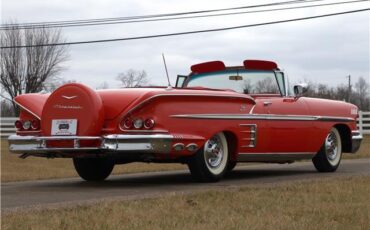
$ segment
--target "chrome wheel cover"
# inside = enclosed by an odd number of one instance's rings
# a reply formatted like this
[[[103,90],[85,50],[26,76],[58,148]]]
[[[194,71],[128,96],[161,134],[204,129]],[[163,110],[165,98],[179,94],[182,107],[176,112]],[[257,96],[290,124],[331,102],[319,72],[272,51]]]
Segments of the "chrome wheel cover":
[[[205,143],[204,148],[204,158],[207,168],[214,174],[219,174],[225,169],[228,158],[228,152],[226,139],[223,133],[218,133],[212,137]]]
[[[330,164],[334,166],[338,164],[341,158],[341,143],[340,136],[337,130],[336,129],[332,129],[325,139],[325,150],[326,156]]]

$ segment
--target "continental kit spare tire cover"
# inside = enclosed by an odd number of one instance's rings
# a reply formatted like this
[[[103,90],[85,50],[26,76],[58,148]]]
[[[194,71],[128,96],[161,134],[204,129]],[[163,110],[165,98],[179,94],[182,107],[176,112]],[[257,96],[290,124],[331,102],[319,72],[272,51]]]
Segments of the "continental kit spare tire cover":
[[[84,85],[76,83],[71,83],[62,86],[56,90],[50,95],[45,104],[42,113],[41,122],[42,134],[46,136],[53,135],[63,135],[64,130],[68,135],[91,136],[99,135],[103,126],[104,118],[104,111],[102,101],[99,95],[90,88]],[[58,133],[59,129],[63,132]]]

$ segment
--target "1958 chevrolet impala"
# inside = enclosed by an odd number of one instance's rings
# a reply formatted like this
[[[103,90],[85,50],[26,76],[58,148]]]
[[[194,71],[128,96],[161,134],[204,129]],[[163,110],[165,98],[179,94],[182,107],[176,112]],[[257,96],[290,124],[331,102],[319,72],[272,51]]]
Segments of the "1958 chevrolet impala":
[[[288,96],[287,81],[275,62],[256,60],[245,60],[243,66],[227,67],[220,61],[215,61],[192,65],[190,75],[177,77],[176,87],[128,88],[124,89],[95,91],[81,84],[74,83],[63,85],[51,94],[27,94],[16,97],[15,101],[21,108],[20,118],[15,123],[17,134],[9,137],[9,147],[12,152],[22,154],[21,158],[35,156],[52,158],[59,157],[72,157],[76,172],[85,180],[103,180],[109,176],[115,164],[121,164],[133,162],[177,162],[187,164],[193,177],[200,181],[218,181],[228,171],[233,169],[237,162],[254,162],[287,163],[303,159],[312,159],[314,165],[319,172],[333,172],[338,168],[343,152],[356,153],[363,138],[356,126],[358,107],[344,102],[302,97],[305,85],[294,86],[295,96]]]

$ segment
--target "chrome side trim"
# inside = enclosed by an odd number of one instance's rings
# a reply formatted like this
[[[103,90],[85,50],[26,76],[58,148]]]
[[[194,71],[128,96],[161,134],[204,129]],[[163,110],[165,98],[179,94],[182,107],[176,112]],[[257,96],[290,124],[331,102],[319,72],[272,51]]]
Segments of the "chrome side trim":
[[[128,130],[122,129],[120,128],[121,131],[129,133],[169,133],[169,131],[165,130]]]
[[[295,115],[286,115],[266,114],[178,114],[169,116],[174,118],[197,119],[215,119],[238,120],[244,119],[255,120],[274,120],[295,121],[326,121],[347,122],[354,121],[354,119],[347,117],[317,116]]]
[[[250,111],[249,114],[253,114],[253,112],[256,106],[256,104],[254,105],[253,106]]]
[[[312,159],[315,155],[317,153],[307,152],[292,152],[288,153],[239,153],[237,157],[237,161],[244,162],[287,162],[296,160],[307,159]]]
[[[17,102],[18,101],[13,100],[14,104],[15,103],[24,110],[31,114],[40,120],[41,120],[41,118],[33,112],[24,106]]]
[[[255,124],[240,124],[239,126],[242,128],[249,127],[249,130],[241,130],[239,131],[243,134],[249,134],[249,136],[247,137],[243,137],[242,139],[243,141],[247,141],[250,143],[246,144],[243,144],[239,147],[246,148],[251,148],[256,147],[257,139],[257,125]]]

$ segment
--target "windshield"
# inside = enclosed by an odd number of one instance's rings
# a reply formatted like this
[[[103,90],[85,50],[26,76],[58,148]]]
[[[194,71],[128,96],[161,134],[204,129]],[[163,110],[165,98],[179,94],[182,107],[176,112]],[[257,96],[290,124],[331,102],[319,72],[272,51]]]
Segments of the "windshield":
[[[276,77],[274,72],[270,71],[257,71],[243,70],[237,69],[239,70],[230,70],[208,73],[200,74],[191,76],[186,86],[189,87],[204,87],[218,89],[230,89],[240,93],[251,94],[283,94],[284,90],[284,81],[282,76],[279,77],[279,81],[277,81]]]

